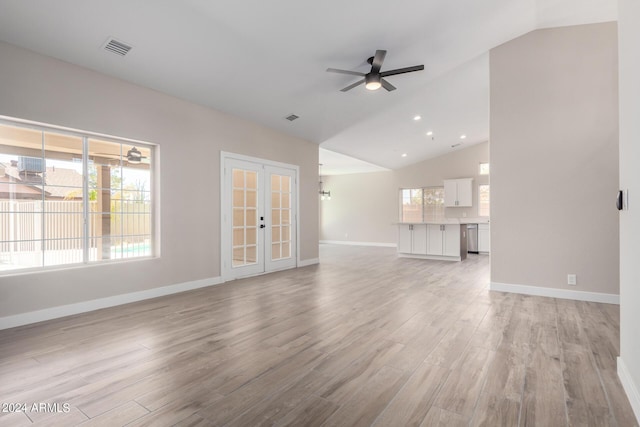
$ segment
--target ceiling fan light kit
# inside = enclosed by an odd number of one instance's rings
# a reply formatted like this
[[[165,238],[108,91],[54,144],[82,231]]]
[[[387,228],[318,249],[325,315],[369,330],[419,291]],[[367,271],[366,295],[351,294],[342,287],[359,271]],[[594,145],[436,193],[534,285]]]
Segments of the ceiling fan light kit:
[[[424,70],[424,65],[419,65],[381,72],[380,70],[386,54],[386,50],[377,50],[373,57],[368,58],[367,62],[372,65],[369,73],[364,73],[353,71],[329,68],[325,71],[329,72],[359,76],[364,78],[342,89],[342,93],[348,91],[364,83],[366,89],[373,91],[382,87],[391,92],[397,88],[383,78],[384,77],[416,71]]]
[[[128,150],[127,155],[127,161],[132,164],[137,164],[141,163],[143,157],[141,152],[135,147],[131,148],[133,149]]]
[[[381,83],[379,75],[375,75],[371,73],[370,73],[365,76],[365,88],[369,90],[376,90],[380,88],[382,86]]]

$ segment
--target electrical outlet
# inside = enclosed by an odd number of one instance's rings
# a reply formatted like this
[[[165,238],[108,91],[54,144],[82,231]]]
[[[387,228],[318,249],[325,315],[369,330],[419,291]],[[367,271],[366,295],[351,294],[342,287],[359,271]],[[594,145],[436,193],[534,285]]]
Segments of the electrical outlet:
[[[567,284],[572,286],[576,286],[577,284],[577,278],[576,274],[568,274],[567,277]]]

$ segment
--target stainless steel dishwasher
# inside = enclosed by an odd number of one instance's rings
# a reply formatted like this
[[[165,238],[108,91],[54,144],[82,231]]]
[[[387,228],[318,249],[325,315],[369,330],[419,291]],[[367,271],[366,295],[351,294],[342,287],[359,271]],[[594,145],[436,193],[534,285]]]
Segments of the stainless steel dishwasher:
[[[478,253],[478,224],[467,224],[467,253]]]

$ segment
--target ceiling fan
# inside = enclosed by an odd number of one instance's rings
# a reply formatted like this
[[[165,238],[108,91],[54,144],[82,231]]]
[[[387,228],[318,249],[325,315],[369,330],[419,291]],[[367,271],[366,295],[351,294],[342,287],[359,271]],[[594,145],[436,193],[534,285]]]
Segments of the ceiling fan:
[[[149,162],[148,157],[142,155],[141,151],[134,147],[132,149],[128,150],[125,156],[122,158],[127,161],[128,164],[139,164],[143,163],[148,164]],[[111,159],[115,160],[119,162],[120,158],[120,154],[116,153],[96,153],[92,155],[101,157],[105,159]]]
[[[143,157],[141,152],[135,147],[131,148],[133,149],[128,150],[126,157],[128,163],[133,164],[138,164],[143,162],[143,158],[144,159],[148,158],[144,156]]]
[[[381,72],[380,70],[386,54],[386,50],[376,50],[375,56],[368,58],[367,62],[371,65],[371,69],[369,73],[364,73],[353,71],[329,68],[325,71],[336,73],[360,76],[365,78],[344,88],[340,91],[345,92],[365,83],[366,90],[376,90],[383,86],[388,91],[392,91],[397,88],[384,79],[384,77],[416,71],[424,70],[424,65],[420,65],[403,68]]]

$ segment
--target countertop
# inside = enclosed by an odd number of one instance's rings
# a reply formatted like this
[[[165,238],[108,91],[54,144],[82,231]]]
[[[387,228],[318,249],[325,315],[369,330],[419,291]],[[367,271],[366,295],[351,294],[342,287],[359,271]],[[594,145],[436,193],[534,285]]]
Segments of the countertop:
[[[472,217],[466,218],[445,218],[441,220],[437,221],[413,222],[401,222],[395,223],[399,225],[404,224],[411,224],[415,225],[422,224],[435,224],[439,225],[444,224],[487,224],[490,222],[489,218],[483,217]]]

